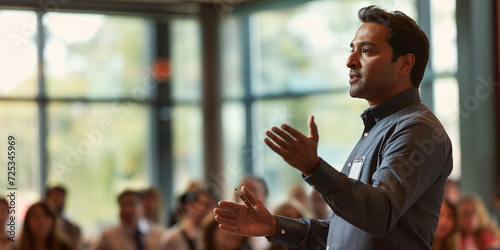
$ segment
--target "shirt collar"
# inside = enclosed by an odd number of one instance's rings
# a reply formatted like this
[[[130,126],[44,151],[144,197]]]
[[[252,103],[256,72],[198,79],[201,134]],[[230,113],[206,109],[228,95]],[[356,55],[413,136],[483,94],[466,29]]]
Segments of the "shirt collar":
[[[378,122],[383,119],[392,114],[413,103],[421,101],[419,93],[418,88],[413,87],[397,94],[385,101],[373,107],[368,108],[363,112],[361,116],[363,119],[371,112],[375,119],[375,122]]]

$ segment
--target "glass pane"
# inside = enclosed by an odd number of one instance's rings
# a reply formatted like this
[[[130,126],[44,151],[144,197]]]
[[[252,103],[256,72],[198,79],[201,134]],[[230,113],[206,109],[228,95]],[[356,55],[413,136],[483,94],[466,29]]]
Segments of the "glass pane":
[[[25,214],[30,205],[39,199],[40,189],[39,152],[38,121],[37,108],[35,103],[29,102],[9,102],[1,101],[0,106],[0,145],[0,164],[2,167],[0,171],[0,197],[5,197],[11,192],[15,192],[16,212],[16,229],[19,232],[15,235],[20,235],[21,224],[23,223]],[[8,173],[8,166],[14,165],[14,169],[11,169],[15,176]],[[8,159],[8,153],[15,157]],[[7,188],[17,188],[17,190],[7,190]],[[13,147],[8,149],[10,141]],[[15,164],[8,164],[12,159]],[[9,141],[9,135],[14,137]],[[12,187],[10,181],[14,181]],[[8,179],[9,176],[15,179]]]
[[[51,97],[117,98],[126,97],[141,99],[149,97],[149,81],[150,45],[149,22],[141,18],[99,15],[93,14],[81,14],[49,13],[44,16],[43,20],[47,33],[44,55],[47,87],[46,86],[47,95]]]
[[[221,53],[222,69],[221,73],[222,91],[223,98],[239,98],[243,97],[243,76],[242,67],[243,62],[241,32],[241,19],[234,17],[226,18],[222,24],[221,31]]]
[[[196,106],[176,106],[173,110],[173,118],[172,122],[173,130],[173,147],[174,169],[174,193],[176,196],[185,191],[187,186],[190,181],[196,180],[198,181],[203,179],[203,147],[202,116],[200,107]]]
[[[248,162],[251,162],[249,151],[254,149],[247,146],[251,143],[259,143],[259,141],[251,138],[246,138],[245,129],[245,115],[243,103],[233,102],[228,102],[223,105],[222,114],[223,119],[222,120],[224,145],[224,171],[220,179],[225,181],[227,183],[223,183],[219,186],[225,187],[226,192],[224,194],[227,199],[233,199],[234,193],[232,188],[236,187],[245,174],[245,167]]]
[[[37,28],[36,13],[27,11],[0,11],[0,38],[0,97],[34,97],[37,93],[37,51],[36,40]]]
[[[149,150],[150,142],[149,135],[149,114],[147,106],[132,103],[91,104],[74,103],[70,104],[62,103],[53,103],[48,106],[48,176],[47,185],[63,184],[68,190],[66,213],[83,228],[85,235],[93,236],[100,232],[103,227],[116,224],[118,219],[118,208],[115,199],[118,193],[127,188],[144,188],[148,185],[147,169],[150,165]]]
[[[431,54],[433,70],[437,73],[455,73],[457,69],[457,52],[456,29],[455,6],[455,0],[441,0],[439,1],[431,1],[431,46],[432,52]]]
[[[347,87],[348,69],[345,65],[349,50],[349,45],[355,34],[360,22],[357,17],[357,10],[369,4],[361,1],[312,1],[295,8],[283,10],[264,11],[251,15],[252,69],[252,93],[256,95],[316,91]],[[399,1],[385,1],[371,2],[389,10],[399,9],[414,17],[415,9],[414,0],[401,5]]]
[[[176,100],[197,100],[201,98],[201,81],[202,67],[200,27],[198,21],[190,19],[180,19],[172,21],[171,25],[171,35],[172,79],[172,84],[173,98]]]
[[[362,134],[363,123],[359,115],[368,107],[365,101],[350,98],[348,93],[341,92],[336,94],[318,95],[301,98],[291,98],[275,100],[265,100],[256,102],[254,106],[254,133],[256,138],[254,148],[256,155],[254,163],[255,175],[264,176],[273,191],[269,200],[276,205],[285,198],[282,194],[288,193],[288,189],[295,185],[303,182],[300,172],[291,167],[279,156],[264,144],[265,131],[274,126],[279,126],[283,123],[289,124],[304,134],[308,135],[308,129],[307,122],[310,115],[314,114],[320,137],[318,148],[318,155],[334,167],[340,171],[355,144]]]
[[[460,112],[458,83],[456,78],[451,77],[449,78],[439,78],[434,80],[434,112],[443,125],[452,142],[453,148],[453,171],[449,177],[455,180],[460,179],[461,173],[461,158],[460,135],[459,126]]]

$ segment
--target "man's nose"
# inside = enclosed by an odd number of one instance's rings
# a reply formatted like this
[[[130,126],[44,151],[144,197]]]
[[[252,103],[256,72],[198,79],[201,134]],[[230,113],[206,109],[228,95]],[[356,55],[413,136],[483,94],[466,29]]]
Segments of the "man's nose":
[[[357,57],[356,53],[351,53],[347,59],[346,66],[349,68],[353,69],[358,67],[359,65],[359,61]]]

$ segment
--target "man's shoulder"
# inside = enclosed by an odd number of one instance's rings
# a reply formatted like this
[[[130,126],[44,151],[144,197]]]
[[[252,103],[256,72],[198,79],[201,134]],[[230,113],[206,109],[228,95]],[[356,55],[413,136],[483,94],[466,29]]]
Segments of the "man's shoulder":
[[[415,103],[404,108],[394,113],[391,117],[392,122],[396,124],[401,127],[405,127],[414,125],[418,124],[425,125],[429,127],[433,130],[440,130],[438,131],[444,130],[442,125],[438,118],[434,114],[431,110],[426,107],[426,106],[419,102],[420,103]]]

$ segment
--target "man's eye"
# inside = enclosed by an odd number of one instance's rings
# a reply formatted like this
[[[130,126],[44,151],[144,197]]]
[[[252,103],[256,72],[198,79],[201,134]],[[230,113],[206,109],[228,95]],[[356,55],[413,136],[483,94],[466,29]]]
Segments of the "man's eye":
[[[369,53],[369,50],[365,48],[363,48],[362,51],[362,53]]]

